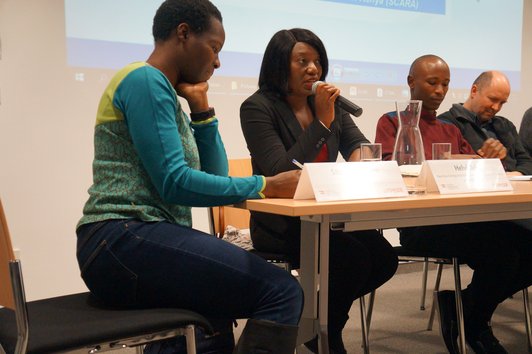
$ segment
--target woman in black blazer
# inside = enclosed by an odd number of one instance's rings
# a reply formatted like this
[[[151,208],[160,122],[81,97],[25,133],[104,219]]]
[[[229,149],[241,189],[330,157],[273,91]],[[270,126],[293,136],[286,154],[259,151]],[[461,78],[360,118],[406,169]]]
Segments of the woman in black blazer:
[[[240,113],[242,129],[251,155],[254,173],[269,176],[297,168],[291,160],[302,162],[335,162],[340,151],[346,161],[360,160],[360,144],[368,141],[354,123],[349,114],[334,104],[340,90],[329,84],[323,83],[316,86],[316,95],[311,94],[314,81],[325,80],[328,69],[328,59],[323,43],[314,33],[304,28],[278,31],[269,42],[264,55],[259,80],[259,90],[242,104]],[[397,258],[390,244],[375,230],[346,233],[331,230],[330,247],[330,265],[329,316],[328,321],[329,345],[331,353],[345,353],[341,332],[348,318],[348,313],[353,301],[377,288],[393,276],[397,267]],[[295,259],[299,259],[300,240],[300,222],[299,218],[252,212],[251,219],[251,235],[255,249],[263,251],[287,253]],[[312,351],[317,352],[317,339],[306,344]]]

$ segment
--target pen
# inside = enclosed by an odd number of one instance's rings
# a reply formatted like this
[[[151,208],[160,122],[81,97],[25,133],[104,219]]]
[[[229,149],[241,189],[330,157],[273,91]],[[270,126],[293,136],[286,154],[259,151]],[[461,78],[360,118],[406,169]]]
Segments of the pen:
[[[509,177],[509,180],[514,181],[532,181],[532,176],[530,175],[524,175],[520,176],[513,176]]]
[[[299,162],[295,159],[292,159],[292,163],[294,164],[301,169],[303,169],[304,166]]]

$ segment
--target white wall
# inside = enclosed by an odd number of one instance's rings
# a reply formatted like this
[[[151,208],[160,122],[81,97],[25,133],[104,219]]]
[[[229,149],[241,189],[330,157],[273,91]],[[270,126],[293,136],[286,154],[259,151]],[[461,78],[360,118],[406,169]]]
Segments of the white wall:
[[[98,101],[106,81],[78,83],[72,80],[69,72],[65,72],[63,0],[0,0],[0,195],[3,201],[15,246],[21,250],[27,293],[30,300],[61,294],[83,291],[85,287],[80,278],[75,256],[75,225],[81,214],[82,207],[87,197],[86,191],[91,182],[92,136],[94,117]],[[523,38],[525,42],[523,91],[512,96],[502,113],[518,124],[525,109],[532,105],[532,101],[529,94],[532,80],[532,1],[526,0],[525,26]],[[221,118],[220,128],[230,157],[246,157],[248,153],[241,135],[238,114],[239,103],[246,97],[237,98],[229,102],[214,96],[211,102]],[[375,123],[381,114],[392,109],[391,104],[368,101],[363,103],[365,114],[356,121],[368,138],[373,139]],[[197,228],[206,229],[206,213],[202,210],[196,210],[194,221]],[[447,109],[453,102],[446,100],[441,107]],[[485,51],[497,50],[496,43]]]

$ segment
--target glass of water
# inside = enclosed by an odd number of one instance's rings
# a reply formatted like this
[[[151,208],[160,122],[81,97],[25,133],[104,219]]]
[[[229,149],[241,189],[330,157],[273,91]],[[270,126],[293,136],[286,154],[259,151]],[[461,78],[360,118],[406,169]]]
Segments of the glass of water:
[[[361,146],[361,161],[367,162],[374,161],[381,161],[382,159],[382,144],[378,143],[362,143]]]
[[[451,143],[433,143],[432,146],[432,160],[438,160],[451,159]]]

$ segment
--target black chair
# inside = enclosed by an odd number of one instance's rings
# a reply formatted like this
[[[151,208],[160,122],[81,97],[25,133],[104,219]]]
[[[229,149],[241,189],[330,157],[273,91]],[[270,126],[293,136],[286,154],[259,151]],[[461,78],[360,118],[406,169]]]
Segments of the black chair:
[[[423,263],[422,278],[421,290],[420,303],[420,310],[425,310],[427,282],[428,280],[428,275],[429,265],[432,263],[437,265],[437,278],[441,276],[441,271],[444,264],[451,265],[452,263],[452,259],[447,257],[440,257],[432,255],[430,256],[422,255],[421,256],[419,252],[415,252],[401,246],[395,246],[394,249],[395,252],[398,257],[400,264],[407,264],[415,262],[419,262]]]
[[[0,353],[15,354],[31,353],[40,354],[55,353],[85,348],[90,353],[132,347],[140,348],[144,344],[185,334],[187,343],[187,353],[196,353],[195,338],[195,326],[199,326],[212,333],[211,325],[206,318],[192,311],[168,308],[142,309],[109,308],[102,305],[88,292],[62,296],[29,302],[26,302],[20,261],[15,258],[3,208],[0,199],[0,306],[4,306],[0,311]]]
[[[447,256],[432,254],[420,254],[420,252],[416,252],[400,246],[397,246],[393,248],[398,256],[400,262],[422,262],[423,264],[420,310],[425,310],[425,304],[429,264],[433,263],[437,265],[437,272],[436,281],[433,293],[433,299],[431,307],[431,312],[428,325],[426,330],[432,330],[432,326],[436,307],[435,306],[436,293],[439,289],[443,267],[445,265],[453,265],[454,270],[459,272],[459,266],[461,264],[457,258]],[[458,279],[455,273],[455,288],[461,288],[460,277],[458,272]],[[455,263],[457,267],[454,267]]]

